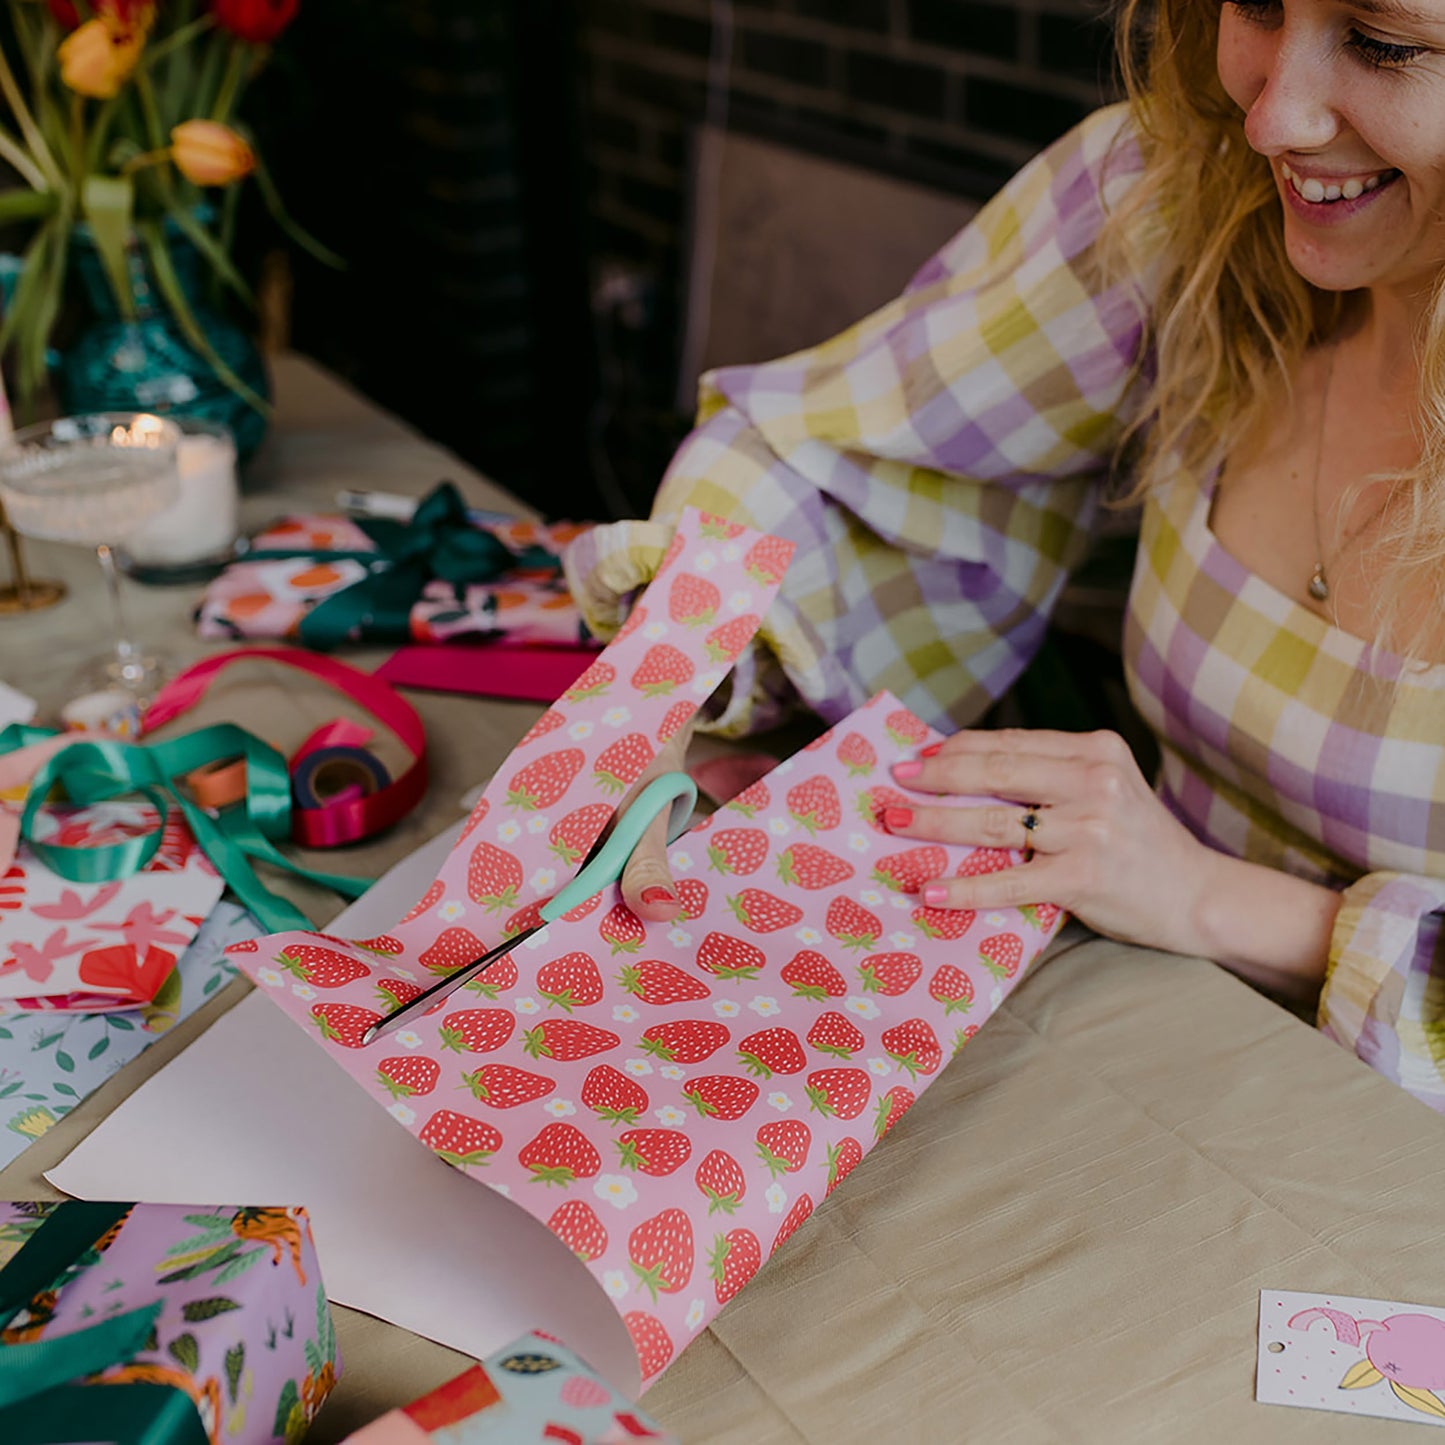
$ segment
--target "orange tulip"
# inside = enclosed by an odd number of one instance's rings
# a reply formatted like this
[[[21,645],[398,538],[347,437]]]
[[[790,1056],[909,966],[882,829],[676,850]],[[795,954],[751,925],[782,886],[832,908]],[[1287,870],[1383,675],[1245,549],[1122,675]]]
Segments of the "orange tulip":
[[[97,99],[111,99],[134,70],[145,40],[145,30],[139,26],[123,26],[102,18],[93,18],[84,22],[61,42],[57,52],[62,80],[75,93]]]
[[[225,186],[243,178],[255,169],[256,158],[251,148],[237,132],[224,124],[202,119],[192,119],[179,124],[171,132],[171,157],[176,167],[188,180],[199,186]]]

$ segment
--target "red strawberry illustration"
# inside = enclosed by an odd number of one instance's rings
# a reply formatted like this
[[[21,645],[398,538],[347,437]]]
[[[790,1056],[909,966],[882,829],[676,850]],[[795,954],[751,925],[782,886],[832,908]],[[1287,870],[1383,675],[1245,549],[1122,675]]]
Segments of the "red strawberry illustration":
[[[548,808],[562,797],[585,762],[585,754],[578,748],[565,748],[544,755],[525,765],[514,774],[507,786],[506,802],[508,806],[527,811]]]
[[[879,993],[885,996],[892,997],[904,994],[918,981],[922,973],[922,961],[915,955],[901,951],[878,955],[859,967],[859,973],[865,992]]]
[[[855,871],[852,864],[835,854],[813,844],[799,843],[789,847],[779,858],[778,875],[784,882],[810,891],[814,891],[835,886],[851,878]]]
[[[527,930],[542,927],[544,922],[541,917],[541,910],[547,900],[537,898],[509,917],[503,930],[503,938],[511,938]]]
[[[842,1119],[853,1119],[864,1110],[871,1095],[871,1082],[868,1074],[860,1068],[827,1068],[815,1071],[807,1076],[805,1091],[811,1109],[830,1117],[835,1116]]]
[[[591,1206],[582,1200],[567,1200],[547,1219],[548,1226],[559,1239],[585,1262],[598,1258],[605,1253],[608,1245],[608,1235],[605,1227]]]
[[[223,951],[229,955],[236,955],[254,953],[259,951],[260,943],[258,938],[250,938],[241,940],[226,947]],[[15,875],[24,876],[24,869],[18,865],[13,865],[4,877],[8,878]],[[0,903],[0,908],[7,907],[20,907],[19,901],[12,904]]]
[[[600,1001],[604,993],[604,984],[596,963],[588,954],[578,951],[569,953],[544,965],[536,975],[538,993],[550,1003],[570,1012],[572,1008],[589,1006]]]
[[[420,986],[409,981],[392,978],[380,978],[376,985],[377,1000],[389,1012],[419,996],[423,990]]]
[[[563,694],[563,700],[573,704],[604,694],[615,680],[617,672],[612,665],[599,659],[591,664],[583,673]]]
[[[749,818],[753,817],[759,809],[766,808],[770,801],[770,793],[765,783],[761,780],[750,785],[727,803],[726,807],[742,813]]]
[[[367,965],[349,955],[333,949],[304,944],[290,944],[274,958],[277,964],[295,976],[317,988],[324,989],[338,988],[357,979],[367,977],[371,971]]]
[[[884,726],[889,735],[900,747],[916,746],[928,740],[929,731],[925,724],[906,708],[899,708],[889,713],[884,720]]]
[[[404,916],[400,921],[404,923],[409,922],[425,913],[444,895],[444,885],[441,880],[434,880],[423,896]]]
[[[730,1034],[724,1026],[711,1020],[686,1019],[655,1025],[644,1031],[640,1045],[644,1051],[666,1061],[682,1064],[691,1064],[703,1061],[729,1042]]]
[[[979,847],[973,850],[964,858],[955,871],[955,876],[960,877],[979,876],[1011,868],[1014,862],[1010,853],[1005,849]]]
[[[548,833],[549,849],[569,868],[578,863],[589,851],[613,815],[614,809],[609,803],[592,803],[572,810],[555,824]]]
[[[453,1012],[443,1017],[439,1038],[441,1046],[452,1051],[486,1053],[495,1051],[507,1043],[515,1029],[515,1017],[509,1010],[477,1008]]]
[[[691,878],[683,878],[676,883],[675,890],[682,908],[682,916],[689,921],[697,919],[706,909],[709,892],[707,885],[699,879]]]
[[[387,1058],[380,1061],[377,1070],[377,1083],[387,1090],[392,1098],[429,1094],[434,1090],[440,1077],[440,1067],[436,1062],[427,1057],[406,1055]]]
[[[659,725],[656,736],[659,745],[667,742],[686,724],[696,709],[695,702],[685,699],[677,702],[670,708]]]
[[[769,585],[780,581],[793,556],[794,544],[775,536],[764,535],[746,553],[743,560],[745,570],[757,581]]]
[[[829,998],[841,998],[847,994],[847,983],[834,965],[822,955],[812,950],[802,950],[784,966],[780,973],[781,979],[792,987],[794,996],[805,997],[819,1001]]]
[[[760,1093],[758,1085],[750,1080],[735,1075],[706,1075],[687,1081],[682,1097],[695,1107],[702,1117],[730,1121],[743,1115],[756,1101]]]
[[[979,1026],[974,1023],[956,1032],[953,1043],[952,1053],[956,1055],[964,1046],[971,1039],[977,1034]]]
[[[691,1278],[694,1262],[694,1244],[690,1220],[682,1209],[669,1208],[637,1225],[629,1234],[628,1249],[630,1262],[640,1284],[646,1287],[654,1301],[659,1293],[675,1293],[685,1287]]]
[[[975,909],[952,909],[920,906],[911,913],[910,919],[929,937],[947,941],[953,941],[963,936],[973,925],[976,916]]]
[[[883,822],[883,815],[888,807],[912,807],[912,800],[902,793],[890,787],[880,785],[868,788],[857,796],[857,811],[862,820],[875,831],[887,835],[888,831]]]
[[[332,1002],[315,1005],[311,1011],[324,1039],[348,1048],[363,1048],[363,1035],[381,1019],[382,1015],[374,1011],[349,1004]]]
[[[645,940],[646,930],[640,919],[623,902],[618,902],[607,913],[599,925],[599,936],[608,943],[614,956],[620,952],[636,952]]]
[[[610,1124],[620,1123],[635,1124],[639,1115],[647,1109],[649,1101],[646,1091],[634,1080],[610,1065],[603,1064],[592,1067],[584,1080],[580,1095],[582,1104]]]
[[[565,714],[554,709],[550,709],[544,712],[521,739],[517,746],[521,747],[565,725],[567,718]]]
[[[806,1065],[807,1060],[796,1034],[784,1027],[773,1027],[757,1031],[741,1040],[739,1047],[739,1059],[751,1073],[769,1079],[775,1073],[789,1075],[799,1073]]]
[[[463,1082],[476,1099],[498,1109],[506,1109],[533,1102],[550,1094],[556,1087],[555,1080],[505,1064],[488,1064],[462,1075]]]
[[[742,534],[746,529],[743,525],[711,513],[699,513],[699,535],[707,538],[730,540]]]
[[[806,1163],[812,1139],[811,1130],[802,1120],[784,1119],[762,1125],[757,1132],[756,1141],[759,1158],[775,1179],[781,1173],[797,1172]]]
[[[644,960],[634,965],[625,966],[618,975],[618,985],[646,1004],[658,1006],[699,1000],[711,996],[711,990],[703,981],[685,973],[674,965],[661,960]]]
[[[804,780],[788,790],[785,801],[789,812],[798,824],[811,834],[837,827],[842,819],[841,803],[834,783],[825,776],[820,775]]]
[[[1014,978],[1022,961],[1023,953],[1022,941],[1016,933],[1002,933],[985,938],[978,946],[980,960],[998,979]]]
[[[401,941],[390,935],[383,934],[371,938],[359,940],[351,940],[351,947],[386,957],[393,957],[405,951],[405,946]]]
[[[485,841],[480,841],[473,850],[468,865],[467,892],[472,901],[480,903],[491,913],[515,906],[518,892],[523,885],[524,877],[521,863],[513,854]]]
[[[614,641],[622,641],[636,631],[645,623],[647,616],[647,609],[641,606],[635,606],[615,636]]]
[[[466,839],[486,818],[490,809],[490,800],[483,796],[476,804],[468,817],[458,838],[458,844]]]
[[[487,945],[468,929],[460,927],[448,927],[424,950],[418,955],[418,963],[430,972],[442,975],[448,975],[482,957],[488,950]],[[494,971],[489,967],[482,976],[490,975]]]
[[[747,612],[713,629],[703,641],[709,658],[713,662],[734,662],[754,635],[761,621],[757,614]]]
[[[805,1193],[797,1199],[774,1239],[770,1254],[775,1253],[810,1216],[814,1207],[810,1197]]]
[[[844,1059],[850,1058],[865,1046],[865,1037],[857,1027],[841,1013],[830,1011],[819,1016],[807,1034],[807,1043],[820,1052]]]
[[[737,981],[754,979],[767,960],[761,949],[747,941],[716,931],[707,933],[698,949],[696,960],[699,966],[721,978]]]
[[[573,1125],[559,1122],[547,1125],[519,1151],[518,1160],[533,1174],[533,1181],[566,1186],[576,1179],[594,1177],[601,1169],[601,1157],[596,1149],[582,1132]]]
[[[646,734],[634,732],[616,740],[599,754],[593,766],[593,774],[598,786],[605,791],[620,794],[635,780],[653,760],[654,754],[652,745]]]
[[[722,601],[719,589],[712,582],[688,573],[680,573],[671,583],[668,600],[669,615],[672,620],[690,627],[704,625],[713,622]]]
[[[730,1215],[746,1195],[746,1179],[738,1162],[724,1150],[714,1149],[706,1155],[695,1171],[695,1182],[699,1190],[709,1201],[708,1213],[722,1212]]]
[[[872,875],[875,881],[895,891],[907,894],[916,894],[923,884],[943,875],[948,865],[948,855],[942,847],[929,845],[911,848],[879,858]]]
[[[933,1074],[942,1062],[942,1050],[933,1029],[925,1020],[916,1018],[907,1020],[884,1031],[881,1040],[887,1052],[900,1066],[916,1078],[919,1073]]]
[[[502,1146],[503,1136],[492,1124],[445,1108],[433,1114],[419,1132],[419,1140],[448,1163],[459,1168],[475,1167],[487,1164],[491,1156]]]
[[[975,994],[973,983],[963,970],[953,965],[940,965],[930,981],[928,990],[931,997],[945,1005],[945,1013],[966,1012],[972,1007]]]
[[[871,743],[859,733],[849,731],[838,746],[837,757],[847,768],[850,776],[855,777],[868,775],[877,764],[876,752]]]
[[[631,685],[648,697],[669,695],[679,686],[688,683],[695,674],[695,666],[688,656],[670,644],[658,643],[649,648],[630,678]]]
[[[833,1191],[861,1161],[863,1157],[863,1150],[860,1141],[851,1137],[845,1137],[834,1144],[828,1145],[826,1163],[828,1181],[825,1193],[825,1197]]]
[[[499,993],[516,986],[519,977],[515,960],[508,954],[502,954],[476,976],[463,986],[463,990],[495,1000]]]
[[[768,855],[768,837],[761,829],[746,827],[722,828],[712,833],[707,846],[709,865],[716,871],[737,876],[749,876],[761,867]]]
[[[1062,913],[1058,906],[1050,903],[1023,904],[1020,910],[1028,921],[1041,932],[1047,932]]]
[[[828,933],[836,938],[847,948],[868,951],[876,945],[882,932],[882,921],[874,914],[849,898],[838,896],[830,902],[825,918],[825,927]]]
[[[762,1261],[760,1241],[751,1230],[740,1228],[716,1236],[709,1261],[709,1269],[718,1303],[725,1304],[743,1288],[756,1274]]]
[[[627,1169],[636,1169],[649,1176],[660,1177],[670,1175],[683,1165],[691,1155],[691,1143],[687,1135],[677,1130],[661,1128],[641,1128],[625,1131],[614,1142],[619,1152],[619,1165]]]
[[[758,888],[748,888],[727,899],[729,907],[744,926],[754,932],[767,933],[796,925],[803,917],[803,911],[794,904]]]
[[[532,1058],[550,1057],[559,1062],[568,1062],[613,1049],[620,1045],[621,1040],[616,1033],[577,1020],[567,1019],[546,1019],[535,1028],[526,1031],[524,1037],[524,1051]]]
[[[903,1085],[896,1085],[880,1098],[875,1112],[874,1127],[875,1140],[883,1138],[914,1103],[916,1095]]]
[[[650,1381],[665,1368],[673,1356],[674,1348],[665,1326],[654,1316],[643,1311],[631,1311],[622,1316],[632,1338],[638,1357],[641,1376],[644,1383]]]

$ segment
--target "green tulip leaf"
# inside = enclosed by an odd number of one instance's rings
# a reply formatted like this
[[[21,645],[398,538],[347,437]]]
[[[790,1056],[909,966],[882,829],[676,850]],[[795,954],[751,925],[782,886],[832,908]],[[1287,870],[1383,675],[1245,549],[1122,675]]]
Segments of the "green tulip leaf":
[[[81,194],[82,208],[98,255],[101,261],[122,317],[129,321],[135,318],[135,306],[127,263],[127,246],[131,236],[134,204],[134,186],[129,176],[90,175],[84,181]]]

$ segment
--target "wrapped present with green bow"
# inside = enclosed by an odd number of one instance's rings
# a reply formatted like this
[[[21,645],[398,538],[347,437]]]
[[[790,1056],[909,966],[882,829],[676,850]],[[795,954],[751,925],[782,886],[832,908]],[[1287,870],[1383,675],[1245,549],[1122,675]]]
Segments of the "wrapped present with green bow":
[[[586,629],[561,575],[560,551],[589,524],[475,521],[453,485],[445,482],[421,501],[409,521],[310,514],[287,517],[254,537],[244,559],[231,565],[209,585],[196,615],[200,636],[215,639],[288,639],[321,651],[351,642],[437,642],[505,636],[512,642],[570,646],[587,640]]]
[[[119,1445],[295,1445],[334,1386],[340,1368],[332,1322],[304,1209],[276,1207],[205,1207],[71,1202],[0,1203],[0,1441],[13,1445],[105,1440]]]

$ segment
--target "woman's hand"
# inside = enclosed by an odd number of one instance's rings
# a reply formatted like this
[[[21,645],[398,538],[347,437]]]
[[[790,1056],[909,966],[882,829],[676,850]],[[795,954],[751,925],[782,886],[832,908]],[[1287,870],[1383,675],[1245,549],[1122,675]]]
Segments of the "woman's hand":
[[[677,917],[682,908],[666,859],[667,834],[670,810],[665,808],[648,828],[635,848],[621,877],[622,900],[644,923],[667,922]],[[619,818],[645,786],[663,772],[686,771],[684,763],[693,728],[691,721],[664,745],[624,797],[615,815]]]

